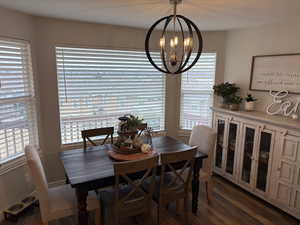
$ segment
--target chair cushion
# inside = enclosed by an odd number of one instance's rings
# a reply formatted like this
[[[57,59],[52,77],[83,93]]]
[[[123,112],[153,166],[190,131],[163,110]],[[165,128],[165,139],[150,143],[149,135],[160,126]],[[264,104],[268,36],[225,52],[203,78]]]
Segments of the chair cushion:
[[[100,201],[101,209],[101,213],[102,223],[104,224],[108,224],[113,217],[114,219],[114,215],[115,199],[115,194],[114,189],[108,189],[98,193],[98,198]],[[144,195],[137,191],[131,195],[128,200],[129,203],[127,208],[125,208],[121,209],[119,217],[126,217],[138,215],[141,211],[141,210],[145,210],[147,206],[145,203]],[[132,187],[130,185],[126,185],[126,186],[120,188],[119,191],[119,199],[124,197],[132,191]]]
[[[100,203],[106,206],[115,204],[114,203],[115,197],[115,194],[114,189],[109,189],[99,192],[98,197],[98,199],[102,202]],[[126,185],[126,186],[120,188],[119,191],[119,199],[123,198],[124,197],[132,191],[132,187],[130,185]],[[143,197],[142,193],[141,193],[137,191],[135,193],[130,196],[129,200],[133,200],[132,201],[141,197]]]

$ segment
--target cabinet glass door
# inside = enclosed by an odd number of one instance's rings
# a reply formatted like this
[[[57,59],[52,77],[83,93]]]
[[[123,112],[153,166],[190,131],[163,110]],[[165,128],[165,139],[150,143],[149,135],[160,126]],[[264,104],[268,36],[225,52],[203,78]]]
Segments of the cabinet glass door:
[[[254,128],[246,127],[245,132],[243,151],[244,151],[243,158],[242,176],[241,178],[244,182],[249,183],[250,183],[251,174],[252,162],[252,157],[254,148],[255,134],[255,130]]]
[[[225,120],[219,119],[217,121],[217,138],[216,151],[215,162],[215,166],[219,168],[222,168],[222,164],[223,150],[224,139],[225,125]]]
[[[233,174],[234,166],[235,153],[237,146],[236,147],[237,141],[237,135],[238,125],[235,123],[230,123],[229,126],[228,136],[227,149],[226,169],[226,172],[230,174]]]
[[[269,156],[271,148],[272,140],[272,134],[267,132],[262,131],[261,133],[259,149],[258,162],[257,176],[256,187],[258,189],[265,192],[266,191],[267,179],[269,163]]]

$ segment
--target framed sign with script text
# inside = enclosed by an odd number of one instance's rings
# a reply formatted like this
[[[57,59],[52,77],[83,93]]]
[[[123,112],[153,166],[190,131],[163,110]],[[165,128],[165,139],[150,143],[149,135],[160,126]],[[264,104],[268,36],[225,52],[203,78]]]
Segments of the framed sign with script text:
[[[298,54],[289,54],[273,55],[269,55],[253,56],[252,63],[250,83],[249,89],[256,91],[270,91],[268,90],[276,91],[287,90],[291,93],[296,93],[300,94],[300,53]]]

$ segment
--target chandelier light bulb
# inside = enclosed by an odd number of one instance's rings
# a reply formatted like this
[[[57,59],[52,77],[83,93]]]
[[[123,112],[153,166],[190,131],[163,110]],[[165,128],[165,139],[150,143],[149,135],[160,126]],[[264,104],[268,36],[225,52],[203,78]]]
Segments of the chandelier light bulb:
[[[175,40],[174,42],[173,37],[170,41],[170,47],[173,48],[174,48],[175,44]]]
[[[159,44],[161,48],[164,48],[165,46],[165,39],[163,36],[161,39],[160,37],[160,41]]]
[[[186,47],[190,45],[190,38],[186,38],[184,41],[184,46]]]
[[[178,37],[176,35],[173,40],[174,40],[174,45],[177,46],[178,44]]]
[[[184,42],[184,47],[187,47],[188,46],[187,39],[185,39]]]

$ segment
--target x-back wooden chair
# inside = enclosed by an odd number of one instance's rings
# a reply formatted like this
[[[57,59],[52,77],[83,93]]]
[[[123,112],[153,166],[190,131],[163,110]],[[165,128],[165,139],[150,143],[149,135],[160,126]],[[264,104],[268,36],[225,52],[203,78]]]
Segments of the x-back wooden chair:
[[[147,213],[151,222],[152,218],[152,200],[155,186],[155,182],[156,172],[159,157],[157,156],[145,159],[127,162],[115,163],[114,162],[115,184],[113,191],[104,191],[99,193],[99,196],[102,207],[103,212],[102,216],[103,220],[105,216],[109,216],[113,219],[114,225],[118,225],[121,217],[129,217],[139,215],[143,213]],[[146,179],[149,183],[149,190],[147,191],[143,190],[143,185]],[[110,210],[110,212],[105,212],[105,210]],[[123,183],[128,184],[124,187]]]
[[[100,128],[84,130],[81,131],[82,136],[83,140],[83,146],[85,151],[87,147],[87,142],[90,142],[93,146],[97,146],[97,143],[96,145],[95,140],[91,140],[92,137],[94,137],[106,135],[105,139],[102,141],[101,145],[105,144],[108,138],[110,137],[111,139],[111,143],[113,143],[113,141],[114,127],[107,127],[103,128]]]
[[[192,174],[195,162],[195,156],[197,151],[196,147],[189,150],[185,151],[169,153],[165,153],[161,154],[161,163],[162,165],[160,179],[160,184],[159,193],[153,195],[158,197],[154,200],[156,200],[158,204],[158,224],[161,224],[161,218],[162,212],[167,205],[171,202],[176,201],[183,199],[184,201],[184,223],[187,225],[188,223],[188,199],[189,187],[191,182]]]
[[[147,123],[142,123],[138,128],[138,136],[142,136],[140,135],[144,132],[143,131],[147,129]]]

